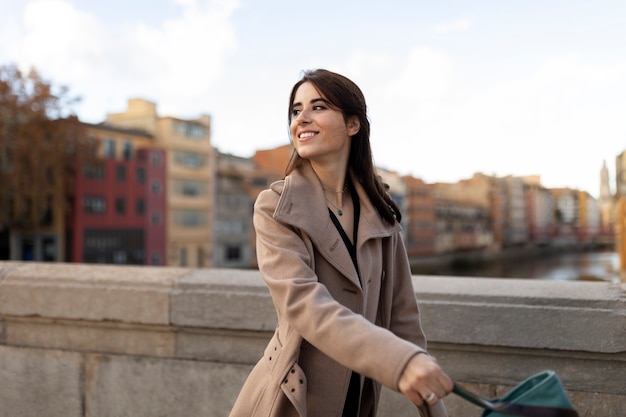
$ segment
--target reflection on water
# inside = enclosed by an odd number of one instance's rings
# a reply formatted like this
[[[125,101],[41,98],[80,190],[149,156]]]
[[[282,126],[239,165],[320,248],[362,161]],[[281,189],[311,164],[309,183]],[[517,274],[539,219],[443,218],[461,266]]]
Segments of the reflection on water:
[[[508,278],[524,278],[554,280],[583,280],[619,282],[619,258],[616,252],[581,252],[557,254],[542,258],[507,260],[496,261],[477,266],[455,267],[446,267],[437,272],[440,275],[468,276]]]

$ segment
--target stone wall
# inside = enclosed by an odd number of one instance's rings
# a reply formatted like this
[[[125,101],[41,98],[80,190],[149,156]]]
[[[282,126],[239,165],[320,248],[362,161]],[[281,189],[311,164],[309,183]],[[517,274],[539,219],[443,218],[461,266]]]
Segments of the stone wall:
[[[34,416],[59,417],[226,416],[247,374],[260,355],[276,324],[271,299],[257,271],[216,269],[200,270],[158,267],[126,267],[66,264],[0,262],[0,417]],[[622,417],[626,409],[626,284],[416,276],[414,283],[432,353],[457,383],[491,398],[498,396],[531,374],[544,369],[555,369],[583,417]],[[379,416],[418,416],[414,408],[401,395],[385,389]],[[444,400],[452,417],[480,416],[480,409],[451,395]]]

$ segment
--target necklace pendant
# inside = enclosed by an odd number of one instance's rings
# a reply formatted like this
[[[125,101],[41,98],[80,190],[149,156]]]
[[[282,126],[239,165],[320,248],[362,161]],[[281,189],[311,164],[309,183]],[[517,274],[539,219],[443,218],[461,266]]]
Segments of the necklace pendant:
[[[341,216],[343,215],[343,211],[340,209],[338,209],[338,215]]]

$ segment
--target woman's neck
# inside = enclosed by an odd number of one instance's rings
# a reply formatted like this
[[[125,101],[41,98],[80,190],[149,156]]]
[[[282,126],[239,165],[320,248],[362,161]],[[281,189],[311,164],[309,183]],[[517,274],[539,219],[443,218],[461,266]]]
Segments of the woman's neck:
[[[339,193],[344,191],[346,187],[346,180],[347,164],[340,164],[324,165],[316,164],[312,162],[311,165],[325,191],[335,192]]]

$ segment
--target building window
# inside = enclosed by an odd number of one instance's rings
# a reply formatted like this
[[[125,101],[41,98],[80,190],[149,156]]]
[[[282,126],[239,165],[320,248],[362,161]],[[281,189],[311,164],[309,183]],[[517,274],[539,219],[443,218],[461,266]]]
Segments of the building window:
[[[136,170],[136,179],[137,183],[141,183],[142,184],[145,182],[146,176],[145,168],[143,167],[137,167]]]
[[[161,182],[158,180],[154,180],[151,185],[152,191],[155,194],[157,194],[161,192]]]
[[[268,183],[268,182],[267,178],[257,177],[253,177],[251,180],[251,185],[257,187],[267,187]]]
[[[95,164],[90,164],[85,166],[84,170],[84,174],[86,178],[91,179],[104,179],[105,175],[105,167],[103,164],[99,163],[93,163]]]
[[[183,136],[187,138],[196,139],[203,139],[206,135],[206,127],[201,124],[187,121],[177,120],[174,124],[173,128],[176,133]]]
[[[90,196],[84,196],[83,199],[83,211],[86,213],[104,213],[106,209],[106,201],[104,197]]]
[[[226,259],[229,261],[236,261],[241,259],[241,248],[238,246],[227,246],[226,251]]]
[[[156,166],[160,165],[162,161],[161,154],[157,152],[153,152],[152,154],[151,152],[151,161],[152,165],[156,165]]]
[[[151,221],[153,225],[159,225],[161,222],[161,216],[160,212],[153,212],[151,215]]]
[[[197,254],[198,260],[198,267],[204,267],[205,265],[205,252],[203,247],[199,247],[198,250]]]
[[[150,257],[150,263],[153,265],[161,265],[161,255],[158,253],[152,253]]]
[[[83,262],[88,263],[100,263],[133,264],[140,265],[144,263],[143,254],[143,249],[145,242],[144,230],[135,229],[87,229],[84,233],[84,249]]]
[[[107,158],[114,158],[115,156],[116,151],[115,146],[115,142],[112,138],[109,138],[105,139],[103,144],[104,150],[104,156]]]
[[[174,188],[176,193],[180,195],[192,197],[199,196],[203,196],[208,194],[208,184],[203,181],[178,180],[174,182]]]
[[[179,252],[179,265],[182,266],[186,266],[187,264],[187,253],[185,248],[181,248]]]
[[[126,167],[123,165],[120,164],[116,165],[116,177],[117,181],[121,181],[119,182],[125,181],[126,177]]]
[[[126,264],[127,262],[127,255],[125,251],[118,250],[113,252],[113,263],[116,264]]]
[[[133,152],[133,147],[131,142],[126,141],[126,142],[123,143],[123,157],[125,160],[129,160],[132,158]]]
[[[118,197],[115,201],[115,207],[117,215],[121,215],[125,214],[126,210],[126,202],[124,198],[122,197]]]
[[[178,210],[173,213],[174,217],[174,222],[177,226],[186,227],[194,227],[205,226],[207,223],[207,212],[200,210]]]
[[[142,198],[140,198],[136,200],[136,214],[140,216],[143,216],[145,213],[145,200]]]
[[[203,167],[206,163],[206,156],[198,153],[190,152],[177,151],[174,155],[174,160],[179,164],[186,167],[195,169]]]

